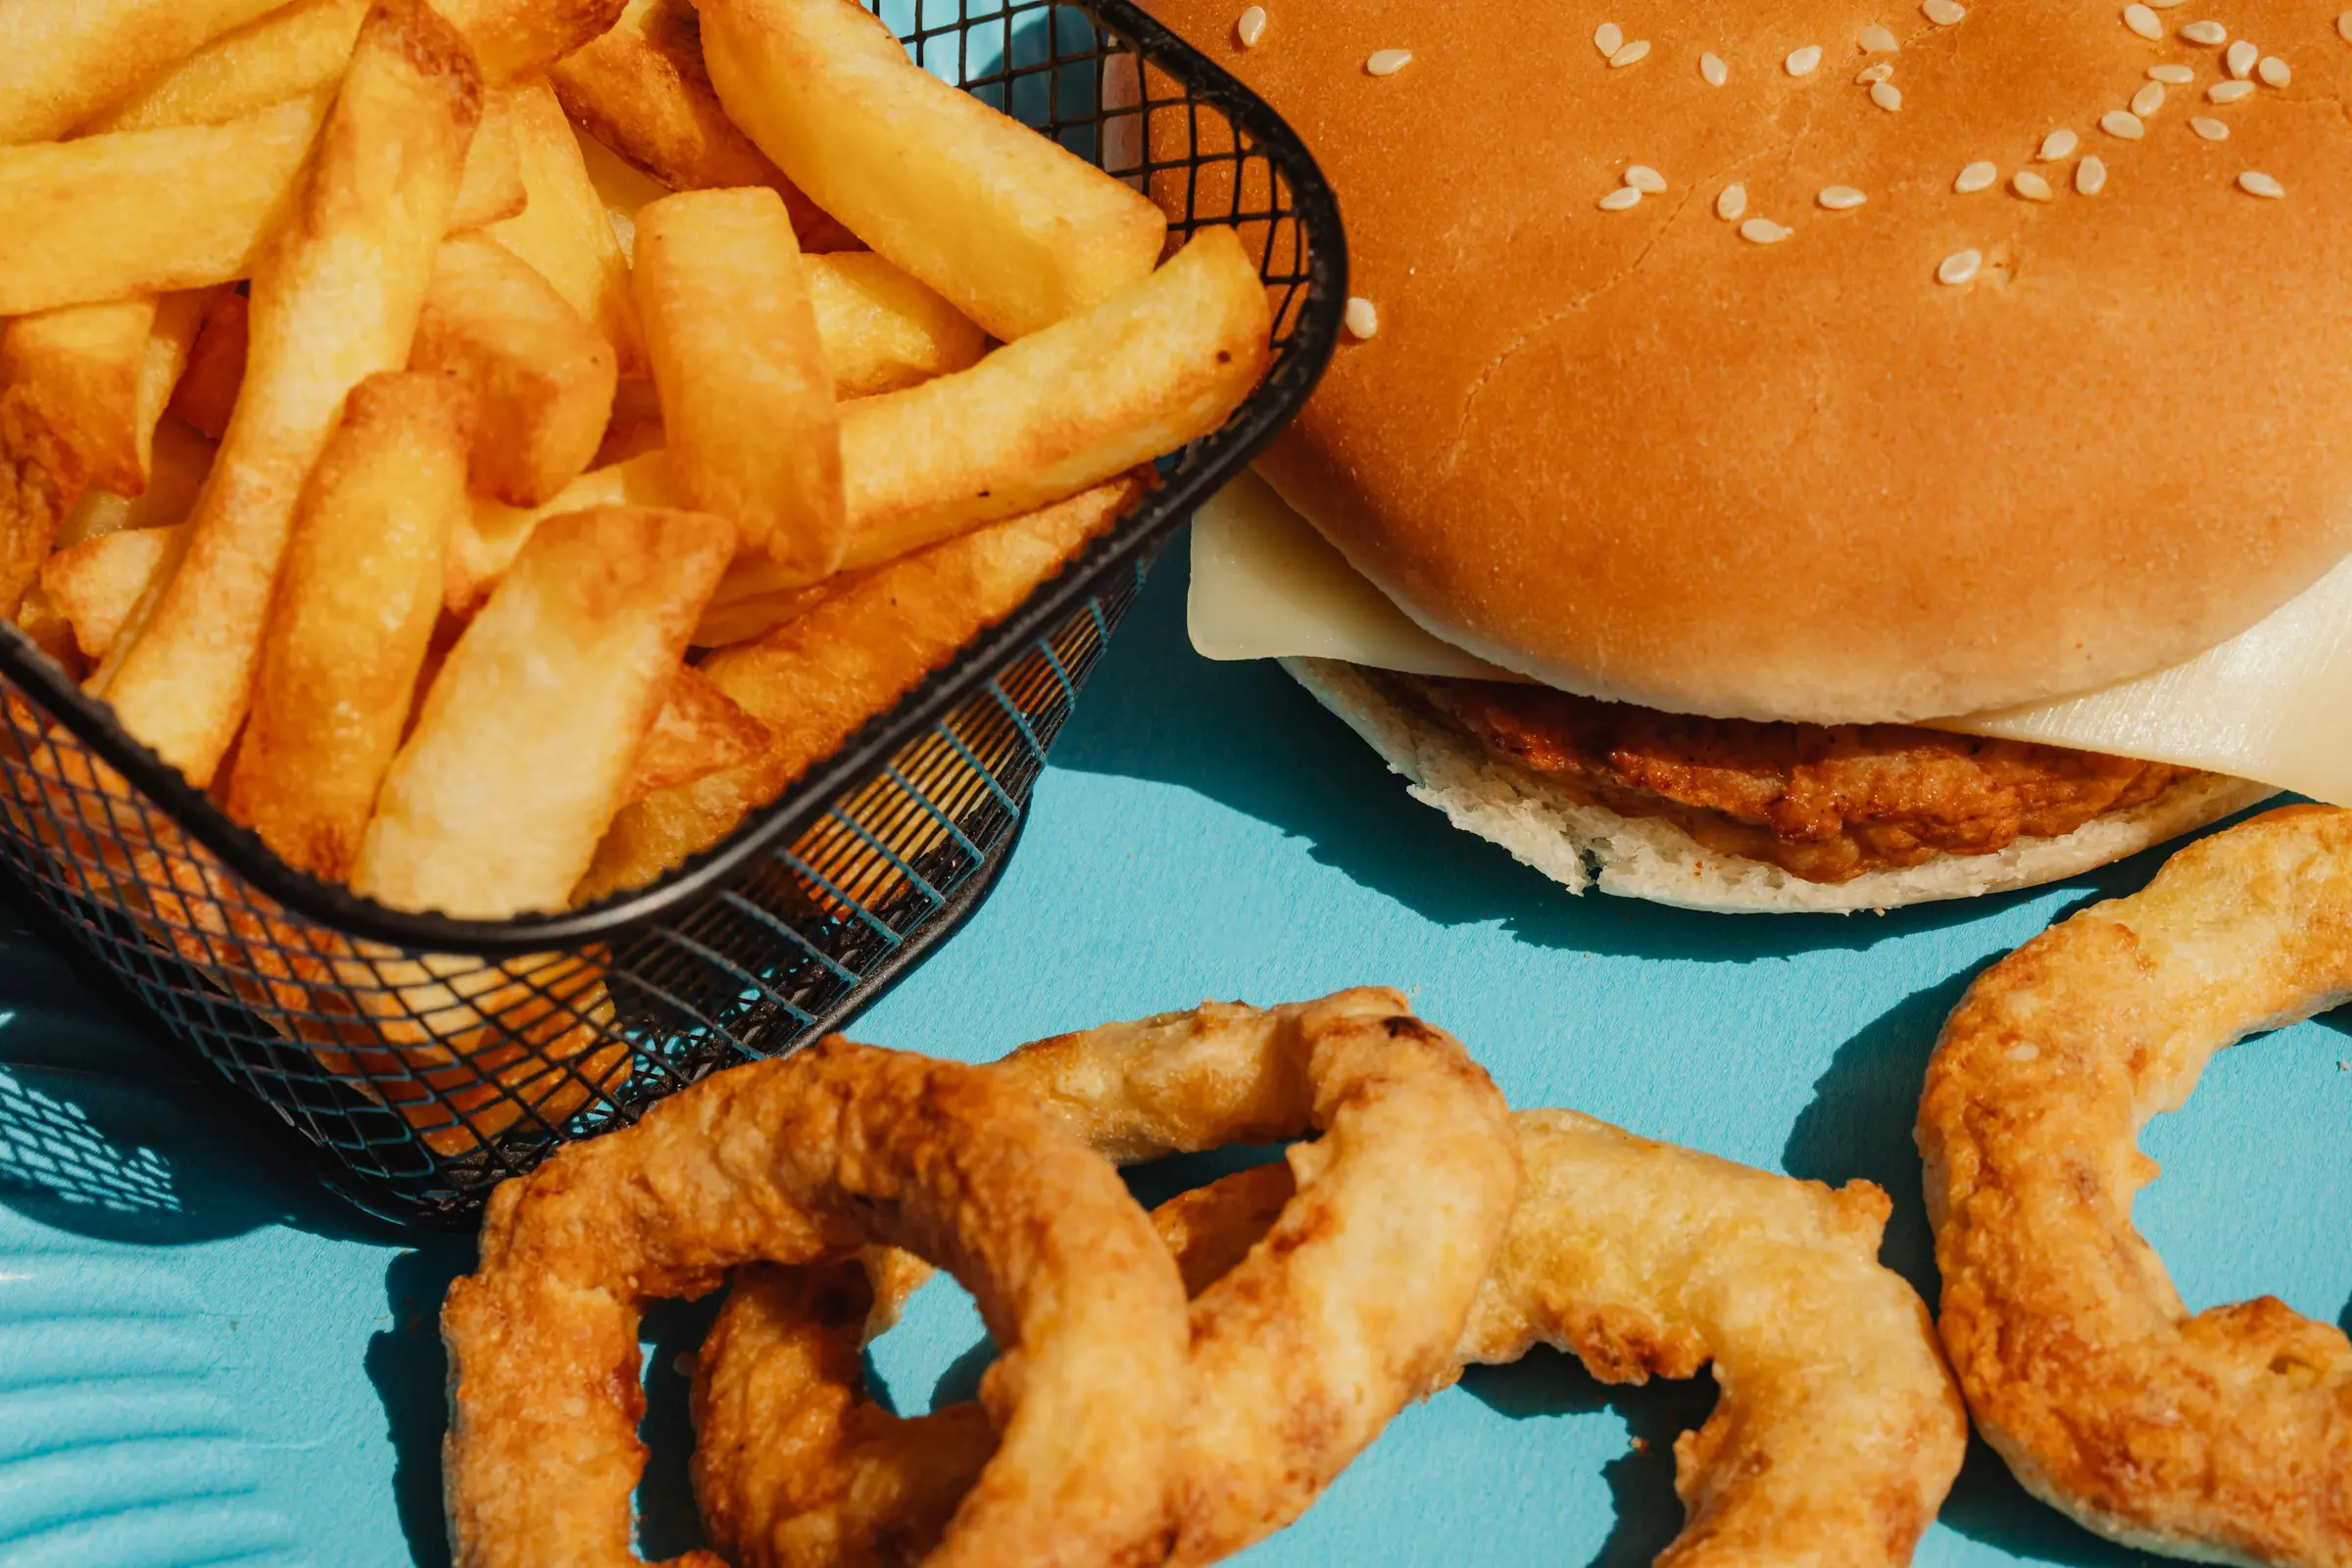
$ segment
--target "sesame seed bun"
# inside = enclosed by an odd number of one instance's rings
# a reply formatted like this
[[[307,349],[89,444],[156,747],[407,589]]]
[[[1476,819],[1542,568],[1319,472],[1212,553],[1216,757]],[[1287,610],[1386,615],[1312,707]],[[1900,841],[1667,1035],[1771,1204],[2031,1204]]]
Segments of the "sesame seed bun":
[[[1622,45],[1650,41],[1640,62],[1613,69],[1593,44],[1593,9],[1359,0],[1276,13],[1256,48],[1238,45],[1233,0],[1151,0],[1152,10],[1265,96],[1300,131],[1336,186],[1351,238],[1352,292],[1378,308],[1375,336],[1344,342],[1320,390],[1261,466],[1279,491],[1421,624],[1493,662],[1576,693],[1688,712],[1758,719],[1904,722],[2053,697],[2162,667],[2253,625],[2352,551],[2352,52],[2327,9],[2257,0],[2229,8],[2228,28],[2292,68],[2284,88],[2252,72],[2243,97],[2216,105],[2227,52],[2180,38],[2194,11],[2161,9],[2162,39],[2143,39],[2110,7],[2042,0],[1976,4],[1948,27],[1905,2],[1866,11],[1782,0],[1758,8],[1613,0]],[[2159,64],[2192,69],[2143,120],[2124,113]],[[1636,163],[1663,174],[1666,190],[1603,211]],[[1368,75],[1366,58],[1390,47],[1413,52],[1394,75]],[[1954,191],[1963,167],[1995,165],[1989,189]],[[1863,25],[1886,26],[1899,48],[1865,54]],[[2073,128],[2070,154],[2038,163],[2045,136]],[[1856,77],[1884,63],[1900,104]],[[1824,52],[1803,77],[1785,63],[1806,45]],[[1736,222],[1717,216],[1732,183],[1745,191]],[[2226,141],[2192,130],[2192,116],[2227,123]],[[1862,193],[1861,205],[1824,208],[1835,186]],[[1702,53],[1727,63],[1724,85],[1707,83]]]
[[[1281,662],[1296,680],[1363,738],[1406,781],[1414,798],[1444,812],[1453,826],[1503,847],[1516,858],[1579,894],[1591,889],[1694,909],[1734,913],[1856,912],[2026,888],[2077,875],[2210,823],[2278,793],[2267,786],[2208,773],[2188,774],[2143,805],[2103,814],[2063,837],[2020,838],[1993,854],[1941,856],[1915,866],[1872,871],[1840,883],[1813,883],[1763,861],[1712,851],[1666,818],[1629,816],[1573,796],[1392,701],[1355,666],[1332,661],[1294,659]]]

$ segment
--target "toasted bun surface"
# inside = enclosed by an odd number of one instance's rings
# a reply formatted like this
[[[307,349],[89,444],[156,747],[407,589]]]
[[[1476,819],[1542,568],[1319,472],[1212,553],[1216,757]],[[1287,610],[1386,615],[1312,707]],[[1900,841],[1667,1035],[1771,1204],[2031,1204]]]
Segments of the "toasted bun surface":
[[[1309,408],[1261,466],[1281,492],[1417,619],[1447,640],[1566,690],[1682,711],[1830,722],[1917,720],[2074,692],[2173,662],[2252,625],[2352,549],[2352,56],[2328,8],[2246,0],[2226,24],[2291,66],[2291,83],[2216,106],[2224,53],[2178,36],[2202,12],[2158,9],[2163,41],[2137,37],[2113,5],[1980,0],[1955,26],[1934,26],[1914,5],[1626,1],[1605,13],[1647,57],[1612,70],[1593,45],[1594,9],[1346,0],[1277,15],[1256,48],[1238,47],[1231,0],[1150,0],[1152,10],[1262,93],[1300,131],[1337,188],[1349,232],[1353,292],[1377,305],[1377,336],[1344,343]],[[2133,140],[2101,129],[2163,63],[2191,68]],[[1669,188],[1620,212],[1596,206],[1635,162],[1661,172]],[[1744,185],[1746,213],[1793,231],[1759,245],[1715,212],[1730,183]],[[1857,73],[1889,62],[1900,112],[1878,107]],[[1938,264],[1969,248],[1984,256],[1973,282],[1939,284]],[[1979,159],[1998,166],[1999,185],[1961,195],[1954,177]],[[1374,78],[1364,65],[1374,49],[1410,49],[1403,71]],[[2055,200],[2025,200],[2007,182],[2022,168],[2046,178]],[[2235,183],[2245,170],[2275,175],[2284,199],[2263,200]],[[1898,51],[1865,55],[1856,37],[1871,23],[1891,29]],[[2079,152],[2039,162],[2046,133],[2073,128]],[[1818,69],[1792,77],[1783,61],[1804,45],[1822,48]],[[2076,190],[2083,154],[2106,167],[2096,195]],[[1826,211],[1820,192],[1853,187],[1865,205]],[[1728,63],[1725,86],[1701,78],[1702,50]],[[2191,115],[2227,123],[2226,142],[2192,132]]]
[[[1689,908],[1737,913],[1845,912],[1876,910],[2034,886],[2079,874],[2200,827],[2277,793],[2267,786],[2212,774],[2190,774],[2143,806],[2107,813],[2059,838],[2021,838],[1994,854],[1939,857],[1917,866],[1870,872],[1836,885],[1808,882],[1773,864],[1711,851],[1665,818],[1631,816],[1571,797],[1533,772],[1492,756],[1474,743],[1392,702],[1355,667],[1329,660],[1283,660],[1285,669],[1405,777],[1415,798],[1445,812],[1451,825],[1499,845],[1522,861],[1580,895],[1589,888]]]

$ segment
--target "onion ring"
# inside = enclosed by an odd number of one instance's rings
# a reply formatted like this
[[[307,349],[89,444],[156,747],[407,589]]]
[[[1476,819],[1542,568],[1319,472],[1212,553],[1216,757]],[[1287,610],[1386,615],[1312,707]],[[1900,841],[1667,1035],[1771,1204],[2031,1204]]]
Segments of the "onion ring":
[[[1575,1354],[1594,1377],[1609,1384],[1690,1377],[1711,1360],[1723,1394],[1706,1424],[1676,1442],[1677,1491],[1689,1510],[1685,1528],[1656,1561],[1663,1566],[1903,1564],[1951,1487],[1965,1450],[1966,1419],[1939,1357],[1925,1306],[1904,1281],[1876,1261],[1889,1200],[1866,1181],[1837,1191],[1637,1137],[1574,1111],[1537,1108],[1515,1117],[1525,1176],[1517,1213],[1455,1353],[1458,1366],[1513,1362],[1539,1342]],[[1268,1164],[1163,1203],[1152,1216],[1190,1283],[1251,1244],[1287,1193],[1288,1171]]]
[[[836,1037],[788,1057],[728,1070],[655,1106],[636,1127],[568,1148],[493,1195],[483,1228],[481,1268],[453,1286],[442,1313],[453,1394],[444,1481],[458,1568],[615,1568],[631,1564],[631,1494],[643,1468],[637,1323],[648,1298],[705,1294],[740,1263],[825,1263],[880,1242],[937,1259],[968,1287],[1004,1353],[988,1386],[1002,1440],[926,1561],[939,1565],[1159,1563],[1168,1542],[1168,1499],[1186,1390],[1184,1299],[1174,1266],[1109,1166],[1062,1133],[1030,1100],[979,1069],[854,1045]],[[704,1551],[680,1563],[723,1568]]]
[[[1323,1133],[1289,1152],[1298,1189],[1261,1243],[1200,1294],[1192,1305],[1192,1401],[1180,1435],[1172,1565],[1207,1563],[1239,1550],[1299,1516],[1396,1411],[1447,1377],[1452,1347],[1506,1226],[1518,1184],[1514,1146],[1500,1094],[1455,1040],[1411,1016],[1400,994],[1371,988],[1267,1010],[1223,1004],[1038,1042],[985,1070],[1002,1085],[1026,1089],[1084,1141],[1123,1163],[1239,1141],[1266,1142]],[[856,1392],[846,1305],[831,1313],[830,1378],[822,1355],[763,1369],[747,1361],[819,1328],[771,1279],[730,1299],[699,1366],[702,1446],[733,1453],[801,1410],[830,1411],[810,1448],[834,1457],[836,1472],[881,1476],[896,1440]],[[697,1489],[712,1536],[736,1544],[744,1568],[904,1560],[864,1554],[880,1540],[902,1555],[920,1538],[913,1504],[901,1516],[837,1504],[806,1526],[733,1479]],[[951,1483],[935,1471],[910,1477],[904,1467],[887,1473],[911,1495]],[[824,1540],[838,1555],[791,1555],[772,1547]],[[765,1372],[774,1378],[763,1397],[744,1394]]]
[[[2040,935],[1978,978],[1946,1025],[1929,1070],[1917,1130],[1943,1285],[1940,1333],[1978,1425],[2027,1490],[2097,1533],[2144,1549],[2206,1561],[2352,1565],[2352,1341],[2267,1297],[2191,1315],[2130,1216],[2134,1194],[2158,1173],[2135,1140],[2149,1118],[2181,1106],[2213,1053],[2249,1034],[2301,1019],[2352,998],[2352,813],[2303,806],[2273,811],[2178,852],[2141,893],[2086,909]]]

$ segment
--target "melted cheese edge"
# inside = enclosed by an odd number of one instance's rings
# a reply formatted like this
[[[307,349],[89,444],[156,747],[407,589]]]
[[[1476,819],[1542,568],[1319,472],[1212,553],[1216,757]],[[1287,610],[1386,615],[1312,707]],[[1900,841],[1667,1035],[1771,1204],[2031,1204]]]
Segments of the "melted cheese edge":
[[[1934,727],[2143,759],[2253,779],[2331,804],[2352,806],[2352,559],[2245,633],[2177,666],[2072,698],[1951,718]],[[1309,656],[1411,673],[1520,681],[1520,677],[1448,644],[1414,622],[1252,472],[1244,475],[1200,509],[1193,528],[1188,617],[1193,646],[1206,658],[1228,661]]]

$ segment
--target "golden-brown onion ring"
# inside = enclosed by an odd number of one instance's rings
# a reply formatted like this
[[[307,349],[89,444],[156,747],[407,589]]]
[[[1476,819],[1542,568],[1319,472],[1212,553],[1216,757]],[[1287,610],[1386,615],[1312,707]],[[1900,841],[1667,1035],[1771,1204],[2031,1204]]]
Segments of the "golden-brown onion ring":
[[[2277,810],[2181,850],[2139,894],[2087,908],[2039,936],[1979,977],[1946,1025],[1929,1072],[1917,1129],[1942,1283],[1941,1335],[1979,1427],[2028,1490],[2096,1532],[2137,1547],[2205,1561],[2352,1565],[2352,1342],[2270,1297],[2188,1314],[2157,1254],[2132,1225],[2132,1201],[2157,1168],[2135,1146],[2140,1126],[2182,1105],[2212,1054],[2246,1035],[2301,1019],[2352,997],[2352,813],[2303,806]]]
[[[970,1289],[1004,1355],[987,1387],[1002,1442],[925,1561],[939,1566],[1156,1564],[1165,1550],[1174,1437],[1185,1396],[1185,1309],[1175,1269],[1113,1172],[1008,1086],[976,1069],[830,1040],[793,1055],[725,1071],[655,1106],[636,1127],[568,1148],[492,1196],[477,1273],[453,1285],[442,1318],[452,1363],[452,1426],[445,1452],[447,1507],[458,1568],[593,1568],[633,1564],[630,1497],[643,1467],[637,1324],[646,1299],[705,1294],[741,1263],[835,1261],[878,1241],[938,1260]]]

